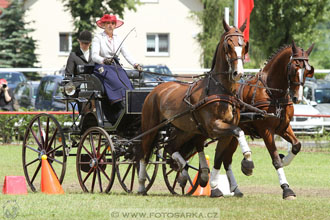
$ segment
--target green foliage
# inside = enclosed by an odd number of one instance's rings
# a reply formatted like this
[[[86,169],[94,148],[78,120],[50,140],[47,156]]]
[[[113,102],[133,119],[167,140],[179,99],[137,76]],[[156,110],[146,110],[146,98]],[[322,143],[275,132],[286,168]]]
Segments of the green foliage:
[[[249,53],[251,61],[244,66],[247,68],[261,68],[266,58],[283,45],[290,44],[294,40],[297,45],[307,50],[312,43],[316,43],[313,51],[310,57],[310,63],[316,68],[330,68],[329,56],[330,52],[330,35],[329,31],[330,25],[329,19],[330,13],[330,0],[291,0],[293,1],[277,0],[272,1],[266,0],[254,1],[254,8],[251,14],[250,23],[250,46]],[[202,48],[203,52],[201,57],[205,68],[210,68],[216,44],[218,43],[220,35],[223,33],[222,22],[225,7],[230,7],[232,12],[231,17],[234,13],[233,1],[221,0],[203,0],[204,7],[204,11],[195,14],[199,24],[203,26],[203,32],[199,34],[197,38]]]
[[[260,63],[264,61],[266,57],[270,56],[274,51],[283,45],[289,44],[294,40],[297,45],[307,50],[308,47],[320,37],[320,29],[317,29],[317,24],[323,22],[328,19],[330,2],[329,0],[305,0],[307,1],[295,0],[290,1],[278,0],[271,1],[267,0],[254,1],[254,8],[251,14],[250,36],[251,42],[251,46],[250,55],[252,60],[256,60],[256,63]]]
[[[73,43],[72,45],[73,49],[77,48],[79,45],[77,41],[78,36],[81,31],[86,30],[93,31],[96,27],[96,21],[105,14],[108,13],[115,14],[122,18],[123,18],[124,10],[126,7],[130,10],[136,10],[135,5],[135,0],[115,0],[117,1],[109,0],[62,0],[65,4],[65,6],[70,12],[74,20],[75,32],[73,36]]]
[[[215,51],[215,48],[220,39],[220,37],[224,31],[222,25],[222,21],[224,17],[224,8],[229,7],[233,8],[233,1],[229,0],[203,0],[204,9],[201,13],[196,12],[195,15],[200,25],[203,26],[203,31],[198,34],[197,38],[202,48],[203,52],[201,55],[201,59],[203,64],[205,68],[210,68],[212,63],[213,56]]]
[[[8,8],[2,10],[3,12],[2,16],[0,20],[0,67],[32,67],[37,62],[37,58],[35,53],[36,45],[36,41],[27,35],[34,30],[32,29],[26,29],[25,27],[28,23],[24,22],[23,18],[25,12],[22,6],[21,1],[14,0]]]

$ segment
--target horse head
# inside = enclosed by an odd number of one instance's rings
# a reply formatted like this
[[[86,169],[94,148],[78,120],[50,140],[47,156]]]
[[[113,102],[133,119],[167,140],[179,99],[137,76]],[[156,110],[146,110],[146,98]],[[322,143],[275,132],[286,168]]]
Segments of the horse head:
[[[314,73],[314,68],[309,63],[309,56],[314,46],[314,44],[311,45],[309,49],[305,51],[301,48],[297,47],[293,40],[292,45],[292,56],[288,65],[288,76],[289,86],[290,96],[292,97],[292,101],[295,103],[299,103],[302,99],[303,95],[303,88],[305,81],[306,77],[313,77]]]
[[[249,43],[244,41],[244,37],[243,32],[245,30],[247,21],[245,21],[243,25],[239,28],[229,26],[223,18],[223,26],[226,32],[224,35],[222,43],[220,42],[219,46],[223,46],[223,50],[228,66],[229,81],[237,81],[243,76],[244,72],[243,64],[244,62],[245,55],[248,51],[248,49]]]

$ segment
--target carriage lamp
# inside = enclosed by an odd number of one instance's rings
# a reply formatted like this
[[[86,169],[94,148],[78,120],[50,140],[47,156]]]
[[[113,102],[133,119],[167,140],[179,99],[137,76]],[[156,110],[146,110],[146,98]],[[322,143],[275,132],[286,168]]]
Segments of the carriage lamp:
[[[76,88],[72,81],[68,82],[64,87],[64,90],[66,95],[71,96],[75,94],[76,90]]]

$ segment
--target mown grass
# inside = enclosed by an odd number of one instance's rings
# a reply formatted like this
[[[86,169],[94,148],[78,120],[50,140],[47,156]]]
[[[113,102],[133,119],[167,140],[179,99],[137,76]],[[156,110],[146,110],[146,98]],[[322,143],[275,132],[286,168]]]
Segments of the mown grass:
[[[14,219],[112,219],[111,210],[119,209],[123,211],[132,209],[141,210],[162,210],[168,208],[174,212],[195,209],[212,210],[217,209],[220,213],[220,219],[330,219],[330,152],[322,150],[314,152],[304,151],[299,153],[291,165],[285,168],[286,175],[291,187],[297,193],[297,199],[292,201],[282,200],[282,191],[279,185],[277,174],[271,163],[271,160],[267,151],[264,147],[252,146],[253,156],[255,167],[253,175],[248,177],[244,176],[240,170],[240,163],[242,156],[239,149],[234,156],[233,169],[238,183],[241,189],[245,194],[243,198],[226,197],[219,199],[214,199],[207,197],[183,197],[171,195],[167,189],[163,180],[162,174],[159,169],[157,179],[147,196],[139,196],[135,194],[125,194],[116,180],[110,194],[88,194],[82,193],[76,176],[75,163],[75,158],[70,157],[68,161],[67,170],[63,185],[66,195],[48,195],[30,192],[26,195],[0,195],[0,219],[5,219],[4,209],[12,200],[18,205],[18,216]],[[0,171],[1,189],[5,175],[23,175],[21,156],[21,146],[10,145],[12,146],[0,146]],[[212,166],[213,160],[214,145],[210,145],[205,151],[211,156],[210,161]],[[118,219],[132,219],[130,218],[114,218]],[[280,151],[285,154],[285,149]],[[154,219],[165,219],[163,218],[150,218]]]

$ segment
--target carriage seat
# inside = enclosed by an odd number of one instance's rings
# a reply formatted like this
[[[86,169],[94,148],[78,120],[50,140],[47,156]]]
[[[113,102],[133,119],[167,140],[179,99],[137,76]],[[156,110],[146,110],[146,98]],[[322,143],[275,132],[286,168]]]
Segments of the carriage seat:
[[[85,98],[90,97],[93,93],[98,92],[102,97],[105,96],[105,92],[104,87],[102,83],[98,77],[93,74],[94,66],[95,65],[78,65],[77,68],[77,72],[80,74],[76,77],[82,82],[80,86],[80,88],[79,97],[83,97]]]

